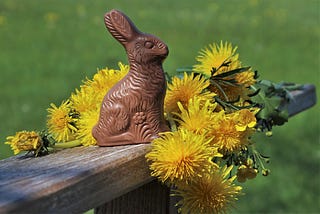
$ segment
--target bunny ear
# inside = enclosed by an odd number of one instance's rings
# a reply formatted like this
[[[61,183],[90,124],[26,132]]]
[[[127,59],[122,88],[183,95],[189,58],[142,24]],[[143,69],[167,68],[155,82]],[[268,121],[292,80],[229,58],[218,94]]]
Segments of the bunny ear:
[[[111,10],[110,12],[106,13],[104,20],[105,20],[105,24],[110,33],[114,36],[113,37],[117,39],[120,43],[125,44],[132,40],[139,32],[138,30],[132,22],[126,15],[119,11],[115,10]]]

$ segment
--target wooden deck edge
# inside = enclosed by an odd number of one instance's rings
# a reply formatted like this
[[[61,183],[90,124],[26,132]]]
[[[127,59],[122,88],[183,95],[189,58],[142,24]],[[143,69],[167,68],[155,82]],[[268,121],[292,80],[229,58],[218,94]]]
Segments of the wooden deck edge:
[[[316,89],[314,85],[310,84],[306,84],[299,90],[297,90],[290,92],[293,98],[289,104],[288,107],[288,112],[290,117],[291,117],[309,108],[310,108],[316,104],[317,98],[316,93]]]
[[[23,156],[13,157],[0,161],[0,213],[44,213],[80,213],[100,205],[135,189],[151,181],[150,173],[145,159],[145,155],[151,145],[141,144],[139,145],[134,145],[115,147],[82,147],[64,150],[54,154],[39,158],[23,158]]]

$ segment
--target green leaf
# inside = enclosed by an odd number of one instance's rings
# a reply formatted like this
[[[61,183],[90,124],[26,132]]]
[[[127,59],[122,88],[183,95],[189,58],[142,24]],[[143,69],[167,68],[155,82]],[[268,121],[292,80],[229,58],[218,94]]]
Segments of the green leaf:
[[[256,95],[251,97],[251,101],[263,107],[257,115],[257,118],[267,121],[271,121],[271,125],[282,125],[288,121],[288,114],[287,107],[288,101],[287,103],[288,92],[285,88],[280,86],[280,84],[276,84],[267,80],[263,80],[258,82],[255,86],[251,87],[258,93],[253,93]]]
[[[213,78],[223,78],[237,74],[243,72],[247,71],[252,67],[241,67],[243,68],[239,68],[226,72],[213,76]]]
[[[281,103],[281,100],[283,100],[279,97],[270,97],[272,98],[267,97],[264,91],[260,91],[257,95],[251,98],[252,101],[259,104],[263,107],[257,116],[262,119],[267,119],[273,116],[277,110]]]

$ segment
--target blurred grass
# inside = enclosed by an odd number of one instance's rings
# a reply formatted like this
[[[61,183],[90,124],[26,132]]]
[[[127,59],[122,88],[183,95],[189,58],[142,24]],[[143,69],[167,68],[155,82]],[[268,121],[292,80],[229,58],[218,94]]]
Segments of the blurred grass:
[[[0,136],[0,142],[4,142],[6,137],[20,130],[40,130],[45,126],[46,110],[51,102],[59,104],[87,77],[92,77],[98,67],[116,67],[118,61],[127,62],[124,50],[105,30],[103,19],[104,12],[116,7],[129,15],[141,30],[156,35],[168,44],[170,52],[164,66],[166,71],[173,72],[177,67],[193,65],[198,51],[209,43],[227,40],[238,46],[241,61],[259,71],[261,79],[267,79],[277,82],[285,80],[290,82],[315,84],[319,89],[320,77],[320,1],[316,0],[305,1],[295,0],[270,1],[248,0],[213,1],[205,0],[197,2],[189,0],[183,1],[166,1],[154,0],[150,2],[145,0],[123,1],[48,0],[44,2],[40,0],[21,1],[17,0],[0,0],[0,7]],[[244,189],[246,195],[241,198],[234,213],[313,213],[320,212],[319,183],[320,168],[319,107],[313,108],[294,117],[285,126],[275,128],[273,138],[259,137],[257,139],[264,154],[271,156],[271,163],[267,166],[273,171],[268,178],[260,176],[254,180],[247,182]],[[8,146],[0,143],[0,159],[12,155]]]

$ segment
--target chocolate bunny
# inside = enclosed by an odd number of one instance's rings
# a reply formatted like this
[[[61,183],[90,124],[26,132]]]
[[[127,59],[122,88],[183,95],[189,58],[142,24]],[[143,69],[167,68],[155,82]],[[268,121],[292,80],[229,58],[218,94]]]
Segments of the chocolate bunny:
[[[99,146],[108,146],[132,144],[143,143],[147,143],[158,137],[158,132],[169,131],[165,122],[163,114],[163,106],[166,88],[166,81],[162,66],[162,63],[168,54],[168,49],[167,45],[153,35],[147,34],[140,32],[126,15],[116,10],[112,10],[105,15],[105,25],[114,38],[120,42],[124,47],[126,51],[130,65],[130,69],[127,75],[108,91],[104,98],[101,108],[99,120],[96,126],[93,128],[92,133],[96,140]]]

